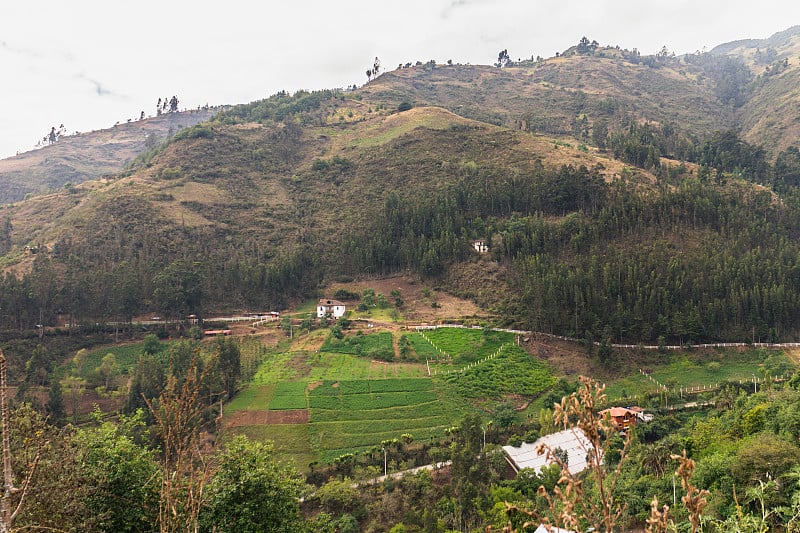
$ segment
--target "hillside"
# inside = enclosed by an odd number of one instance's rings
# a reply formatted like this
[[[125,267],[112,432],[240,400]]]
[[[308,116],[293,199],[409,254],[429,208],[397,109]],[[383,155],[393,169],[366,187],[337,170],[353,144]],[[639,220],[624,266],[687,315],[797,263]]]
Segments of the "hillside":
[[[742,59],[748,66],[755,77],[751,94],[739,112],[740,117],[739,122],[745,139],[749,142],[762,145],[772,154],[776,154],[792,145],[796,145],[800,130],[800,121],[798,121],[798,102],[800,102],[800,26],[796,26],[765,39],[732,43],[725,47],[716,47],[711,53],[722,53]]]
[[[2,265],[14,276],[3,279],[3,327],[26,328],[36,323],[122,321],[147,311],[170,317],[248,308],[279,308],[319,293],[333,281],[411,272],[481,306],[497,323],[591,339],[642,341],[793,339],[800,335],[800,283],[787,273],[799,268],[797,178],[791,157],[773,168],[767,150],[749,143],[734,130],[742,110],[756,105],[746,81],[749,66],[730,57],[650,55],[583,43],[552,59],[521,62],[509,67],[425,64],[385,73],[359,90],[286,93],[226,110],[208,122],[185,128],[123,173],[88,181],[0,209]],[[489,253],[477,254],[471,244],[479,239],[489,243]],[[789,88],[764,81],[791,102]],[[791,63],[779,78],[796,72]]]
[[[58,189],[67,184],[75,184],[117,174],[138,155],[148,149],[156,146],[165,139],[181,129],[211,119],[219,109],[204,109],[164,114],[156,117],[120,124],[108,129],[63,136],[56,143],[12,157],[0,160],[0,203],[8,203],[21,200],[30,193],[36,194]]]

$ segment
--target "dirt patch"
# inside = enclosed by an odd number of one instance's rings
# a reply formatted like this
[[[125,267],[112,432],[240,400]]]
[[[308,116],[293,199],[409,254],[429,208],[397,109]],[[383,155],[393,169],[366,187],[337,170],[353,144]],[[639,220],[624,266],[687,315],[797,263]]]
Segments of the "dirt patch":
[[[390,293],[395,290],[399,291],[404,306],[399,310],[404,318],[404,322],[445,322],[463,317],[483,316],[487,313],[471,301],[448,294],[426,284],[414,276],[402,275],[388,277],[362,280],[346,283],[333,283],[325,291],[326,295],[332,297],[337,290],[341,289],[360,294],[365,289],[372,288],[377,293],[383,293],[391,303]],[[349,308],[358,306],[358,301],[345,301]]]
[[[267,424],[305,424],[309,423],[309,411],[305,409],[301,410],[293,410],[271,411],[268,412],[267,420]]]
[[[307,363],[308,358],[307,354],[303,353],[299,353],[286,363],[288,367],[294,369],[297,373],[297,377],[304,377],[309,375],[312,369],[312,367]]]
[[[521,344],[523,348],[535,358],[548,362],[558,375],[573,376],[583,375],[590,376],[597,376],[599,370],[594,362],[587,354],[586,349],[576,344],[540,336],[533,336]]]
[[[304,409],[303,410],[257,411],[239,411],[230,416],[226,416],[224,425],[229,428],[234,427],[258,425],[289,424],[307,424],[309,421],[309,411]]]

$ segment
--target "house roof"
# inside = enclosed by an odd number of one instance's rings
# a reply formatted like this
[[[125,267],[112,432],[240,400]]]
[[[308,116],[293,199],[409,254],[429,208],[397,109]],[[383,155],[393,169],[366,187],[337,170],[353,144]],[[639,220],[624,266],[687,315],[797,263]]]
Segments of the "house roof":
[[[553,526],[545,526],[544,524],[540,524],[534,532],[535,533],[574,533],[573,531],[560,528]]]
[[[320,299],[318,303],[319,305],[330,306],[342,306],[346,305],[344,303],[337,300],[325,299]]]
[[[591,444],[582,431],[576,428],[571,428],[562,431],[541,437],[533,443],[523,443],[520,447],[508,446],[503,446],[504,451],[515,466],[517,470],[524,468],[531,468],[538,470],[552,463],[552,461],[548,461],[545,454],[539,454],[537,450],[542,443],[552,450],[558,448],[567,452],[569,472],[576,474],[587,468],[586,455],[591,448]]]
[[[612,407],[607,409],[606,409],[599,412],[600,415],[604,415],[607,413],[614,418],[618,417],[622,417],[628,414],[636,414],[632,410],[622,407]]]

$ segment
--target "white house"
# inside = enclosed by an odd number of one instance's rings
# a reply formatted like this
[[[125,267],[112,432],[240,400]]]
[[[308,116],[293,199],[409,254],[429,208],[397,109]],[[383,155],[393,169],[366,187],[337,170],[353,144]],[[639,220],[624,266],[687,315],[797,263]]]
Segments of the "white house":
[[[477,240],[472,243],[474,249],[479,253],[487,253],[489,249],[488,244],[483,240]]]
[[[317,318],[330,317],[336,319],[341,317],[345,314],[346,308],[344,303],[336,300],[324,299],[320,299],[317,306]]]
[[[553,526],[547,526],[541,523],[538,528],[533,533],[575,533],[571,531]]]

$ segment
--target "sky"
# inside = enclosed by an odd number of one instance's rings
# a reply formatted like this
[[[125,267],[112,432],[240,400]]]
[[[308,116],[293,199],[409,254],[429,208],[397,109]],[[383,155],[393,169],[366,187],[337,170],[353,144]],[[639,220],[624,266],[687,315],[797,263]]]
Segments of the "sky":
[[[664,47],[678,54],[707,50],[729,41],[751,38],[761,39],[800,23],[800,3],[783,0],[591,0],[335,0],[252,1],[142,0],[116,2],[105,0],[2,0],[0,12],[0,159],[32,149],[50,130],[63,124],[69,133],[97,130],[144,115],[154,115],[157,99],[177,95],[180,108],[245,103],[264,98],[280,91],[313,90],[363,84],[375,57],[379,57],[384,70],[392,70],[400,63],[423,61],[487,64],[495,63],[499,50],[507,49],[511,58],[550,57],[577,43],[581,37],[650,54]]]

